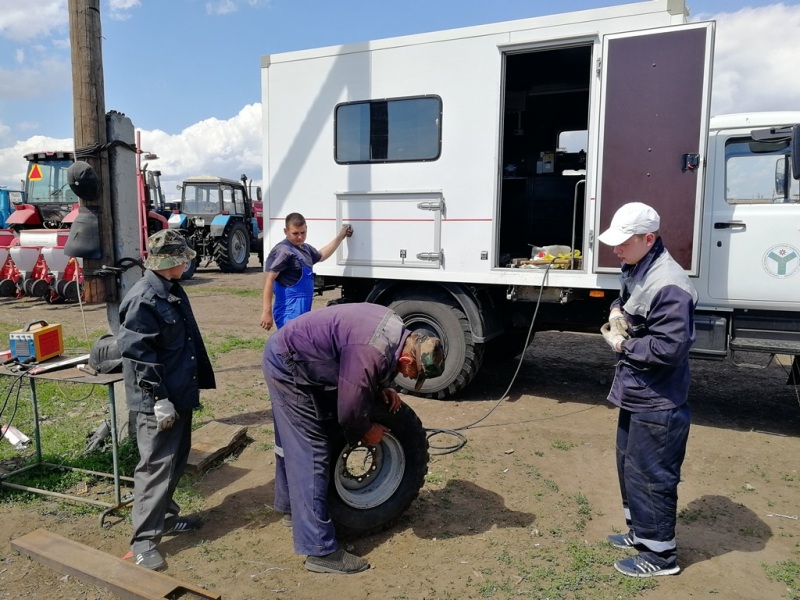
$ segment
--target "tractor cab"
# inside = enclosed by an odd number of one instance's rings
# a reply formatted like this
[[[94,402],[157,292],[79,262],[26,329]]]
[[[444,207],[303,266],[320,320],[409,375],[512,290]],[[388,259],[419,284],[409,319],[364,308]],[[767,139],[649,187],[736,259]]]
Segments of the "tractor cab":
[[[14,210],[6,221],[6,227],[17,230],[35,228],[57,229],[68,227],[77,215],[79,200],[68,185],[67,171],[74,161],[74,155],[70,152],[36,152],[25,155],[28,165],[25,184],[25,201],[14,205]]]

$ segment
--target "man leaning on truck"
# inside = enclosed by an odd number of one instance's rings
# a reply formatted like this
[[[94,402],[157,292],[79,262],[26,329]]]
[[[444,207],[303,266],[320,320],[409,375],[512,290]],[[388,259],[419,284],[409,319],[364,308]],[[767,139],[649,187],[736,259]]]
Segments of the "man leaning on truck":
[[[659,234],[660,218],[654,209],[640,202],[632,202],[622,206],[615,214],[608,229],[599,236],[600,242],[614,247],[614,252],[622,261],[620,297],[612,303],[609,321],[601,329],[604,338],[617,354],[616,370],[608,400],[620,408],[616,441],[616,460],[623,507],[628,533],[608,535],[607,539],[614,547],[637,550],[638,554],[614,562],[616,570],[629,577],[648,577],[679,573],[675,532],[677,509],[677,489],[690,426],[690,411],[687,401],[690,381],[689,351],[695,339],[694,309],[698,296],[682,267],[669,255]]]
[[[345,238],[352,236],[353,230],[350,225],[343,225],[338,235],[325,246],[319,250],[305,243],[307,228],[305,218],[299,212],[286,215],[284,233],[287,237],[272,248],[265,262],[265,276],[262,294],[262,312],[260,326],[266,330],[270,330],[274,324],[279,329],[288,321],[310,311],[314,292],[314,280],[313,265],[330,257]]]

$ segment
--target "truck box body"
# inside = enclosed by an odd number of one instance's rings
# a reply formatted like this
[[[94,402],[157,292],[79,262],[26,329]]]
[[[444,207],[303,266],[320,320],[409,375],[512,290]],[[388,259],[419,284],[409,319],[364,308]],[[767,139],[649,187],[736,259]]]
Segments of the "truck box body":
[[[723,270],[729,251],[747,255],[749,243],[728,245],[740,226],[712,223],[760,218],[767,205],[731,204],[724,194],[726,163],[744,160],[746,141],[733,155],[725,140],[728,131],[747,136],[753,127],[794,124],[800,115],[781,112],[781,123],[772,123],[769,116],[749,115],[725,121],[707,149],[714,23],[686,23],[684,1],[653,1],[262,57],[265,200],[265,244],[269,248],[283,238],[284,216],[300,211],[309,223],[309,242],[319,247],[347,222],[355,231],[331,259],[315,266],[316,274],[343,287],[343,300],[380,302],[396,308],[412,328],[426,328],[451,341],[447,359],[461,368],[427,384],[422,393],[443,398],[463,387],[479,369],[485,344],[529,323],[533,306],[543,305],[535,329],[597,330],[618,288],[619,260],[596,240],[620,205],[637,199],[653,206],[662,216],[661,232],[672,255],[692,275],[701,298],[699,309],[711,311],[702,326],[715,354],[727,352],[728,340],[718,345],[720,328],[731,334],[731,320],[715,315],[756,306],[794,312],[789,285],[785,272],[795,264],[785,258],[796,243],[799,205],[789,202],[777,209],[785,218],[782,238],[768,244],[777,260],[766,258],[769,248],[759,246],[747,264],[762,266],[763,290],[752,290],[733,265]],[[558,269],[532,259],[538,250],[563,253]],[[707,169],[723,182],[706,183]],[[771,161],[782,160],[786,151],[777,150]]]

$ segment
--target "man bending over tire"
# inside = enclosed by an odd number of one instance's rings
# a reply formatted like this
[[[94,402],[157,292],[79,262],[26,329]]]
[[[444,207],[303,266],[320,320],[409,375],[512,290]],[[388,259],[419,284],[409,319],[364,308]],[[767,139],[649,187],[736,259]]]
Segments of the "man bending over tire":
[[[276,462],[275,487],[275,509],[291,516],[295,553],[307,555],[306,569],[313,572],[347,574],[360,572],[369,568],[369,562],[339,547],[327,505],[330,463],[330,445],[325,426],[336,418],[348,441],[377,446],[387,430],[383,425],[370,422],[371,405],[380,397],[394,413],[402,406],[398,393],[389,387],[397,372],[415,381],[418,390],[426,378],[441,376],[444,366],[444,356],[440,339],[406,330],[399,316],[386,307],[366,302],[333,306],[306,313],[289,322],[267,341],[262,360],[262,368],[269,390],[274,422]]]

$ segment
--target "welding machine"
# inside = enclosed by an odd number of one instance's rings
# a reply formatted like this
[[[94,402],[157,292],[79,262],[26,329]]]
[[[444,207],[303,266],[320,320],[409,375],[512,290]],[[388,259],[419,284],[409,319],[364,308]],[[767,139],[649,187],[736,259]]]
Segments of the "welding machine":
[[[64,353],[64,347],[62,329],[60,324],[49,325],[45,320],[28,323],[23,329],[10,332],[9,341],[11,356],[20,361],[31,358],[37,362],[41,362]]]

